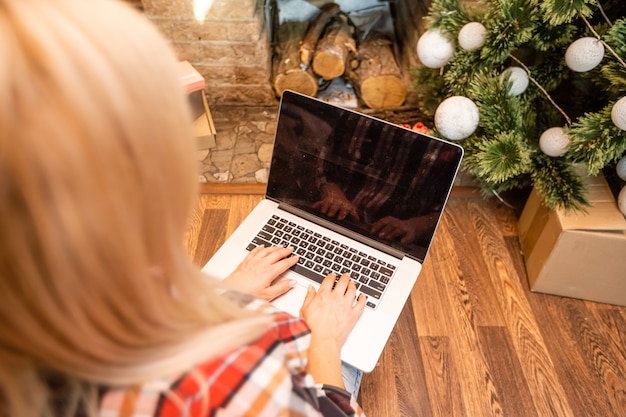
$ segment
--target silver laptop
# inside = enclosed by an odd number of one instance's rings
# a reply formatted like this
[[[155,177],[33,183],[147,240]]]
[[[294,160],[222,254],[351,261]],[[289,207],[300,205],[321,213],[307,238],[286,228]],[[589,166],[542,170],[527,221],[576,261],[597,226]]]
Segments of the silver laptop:
[[[420,272],[461,162],[463,150],[460,146],[294,92],[284,91],[281,101],[266,196],[228,239],[202,270],[208,275],[223,280],[242,261],[248,251],[259,245],[293,246],[300,262],[279,279],[294,278],[299,284],[273,302],[278,308],[297,316],[309,284],[317,287],[326,274],[349,272],[359,291],[367,296],[367,306],[342,350],[342,360],[366,372],[373,370]]]

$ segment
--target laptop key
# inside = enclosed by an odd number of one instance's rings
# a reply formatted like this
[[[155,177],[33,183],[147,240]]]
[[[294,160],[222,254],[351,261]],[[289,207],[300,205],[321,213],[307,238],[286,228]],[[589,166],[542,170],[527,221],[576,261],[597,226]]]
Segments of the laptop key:
[[[384,275],[388,277],[391,277],[393,273],[393,270],[388,268],[382,267],[381,267],[379,272]]]
[[[370,286],[379,291],[384,291],[385,287],[385,285],[381,283],[374,280],[370,280],[368,284]]]
[[[251,244],[255,246],[263,246],[267,247],[271,246],[271,243],[259,237],[255,237],[252,241]]]
[[[290,269],[297,273],[306,277],[318,283],[321,283],[325,277],[325,276],[310,270],[298,264],[297,264],[290,268]]]
[[[381,293],[365,285],[363,285],[360,289],[361,292],[376,299],[378,299],[381,297]]]

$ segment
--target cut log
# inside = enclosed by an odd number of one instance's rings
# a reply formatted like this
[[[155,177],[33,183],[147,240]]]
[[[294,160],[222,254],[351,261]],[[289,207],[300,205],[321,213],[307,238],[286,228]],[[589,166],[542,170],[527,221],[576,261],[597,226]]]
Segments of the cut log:
[[[356,69],[347,72],[347,77],[354,86],[360,98],[369,108],[376,109],[391,108],[401,106],[405,101],[407,94],[407,89],[393,52],[391,40],[383,35],[373,32],[360,44],[358,53],[359,59],[359,65]]]
[[[280,97],[283,91],[287,89],[311,96],[316,96],[318,88],[318,81],[311,68],[303,65],[300,60],[300,43],[307,30],[307,22],[299,22],[289,21],[282,24],[278,29],[276,37],[276,47],[273,60],[273,87],[276,95]]]
[[[349,61],[356,53],[356,42],[353,36],[355,31],[354,26],[349,24],[345,15],[338,15],[328,26],[322,37],[317,44],[313,58],[312,64],[313,72],[325,80],[331,80],[344,74]]]
[[[302,42],[300,48],[300,61],[304,66],[309,66],[318,41],[324,30],[333,17],[340,13],[340,6],[335,3],[327,3],[322,7],[320,12],[310,24],[306,32],[305,36],[301,37]]]

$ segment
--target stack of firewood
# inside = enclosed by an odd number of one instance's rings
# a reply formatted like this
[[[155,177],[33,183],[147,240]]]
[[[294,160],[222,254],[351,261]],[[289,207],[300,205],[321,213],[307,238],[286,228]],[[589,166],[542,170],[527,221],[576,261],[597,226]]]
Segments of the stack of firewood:
[[[328,3],[321,8],[321,12],[310,22],[287,21],[280,25],[276,34],[273,68],[273,87],[278,97],[287,88],[313,97],[317,94],[320,80],[328,81],[341,77],[354,86],[356,93],[365,106],[374,109],[380,109],[397,107],[403,104],[407,95],[407,89],[395,56],[391,39],[381,33],[372,31],[362,38],[360,32],[336,3]]]

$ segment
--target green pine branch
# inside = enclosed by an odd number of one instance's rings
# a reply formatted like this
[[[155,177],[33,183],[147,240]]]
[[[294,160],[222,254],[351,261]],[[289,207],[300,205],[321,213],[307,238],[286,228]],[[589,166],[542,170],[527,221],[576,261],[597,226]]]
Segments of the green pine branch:
[[[508,92],[510,85],[509,74],[502,81],[499,74],[494,71],[490,72],[483,70],[471,81],[468,91],[468,95],[480,107],[480,118],[479,125],[487,135],[496,135],[502,132],[515,131],[522,135],[526,135],[532,132],[532,114],[528,113],[529,106],[525,99],[519,96],[510,96]]]
[[[611,119],[611,110],[614,103],[611,103],[599,112],[588,113],[578,119],[567,132],[571,140],[568,152],[568,156],[573,162],[583,162],[587,170],[592,175],[597,175],[605,166],[618,161],[626,151],[626,132],[615,126]]]
[[[537,153],[534,162],[535,166],[531,176],[533,184],[540,196],[542,196],[544,202],[548,207],[564,209],[568,211],[584,211],[590,205],[586,197],[586,187],[581,177],[575,170],[571,163],[564,158],[553,158],[543,154]]]
[[[429,8],[429,13],[426,18],[429,26],[429,28],[440,28],[447,32],[451,32],[458,31],[462,25],[459,27],[460,23],[467,20],[464,10],[461,5],[459,0],[433,0]]]
[[[415,91],[418,93],[417,104],[424,114],[433,118],[437,107],[441,102],[443,98],[447,96],[444,78],[440,76],[439,70],[430,68],[423,66],[419,66],[410,68],[410,74]]]
[[[626,19],[622,18],[615,22],[611,27],[606,34],[606,42],[610,44],[618,55],[622,57],[626,57]]]
[[[516,131],[500,132],[497,135],[477,137],[474,142],[473,150],[468,156],[467,171],[492,188],[499,188],[507,182],[521,175],[529,173],[532,167],[532,162],[531,153],[529,147],[525,145],[525,137]]]
[[[482,62],[479,51],[467,51],[460,49],[455,54],[455,59],[449,65],[443,76],[444,81],[449,95],[458,95],[467,96],[472,83],[484,69],[482,65],[486,65]]]
[[[593,13],[593,8],[596,4],[596,0],[546,0],[538,2],[539,6],[545,17],[546,22],[554,25],[558,25],[571,22],[580,15],[587,17],[590,17]]]
[[[490,5],[489,10],[485,16],[485,21],[490,23],[485,27],[488,29],[485,45],[481,48],[481,58],[484,62],[486,66],[491,66],[505,62],[513,51],[531,40],[533,36],[533,29],[536,25],[537,14],[530,2],[518,0],[490,0],[485,3]]]
[[[533,37],[530,43],[534,50],[544,52],[558,50],[570,44],[575,39],[576,27],[572,25],[563,25],[555,26],[548,24],[538,26],[538,30],[533,35]]]

